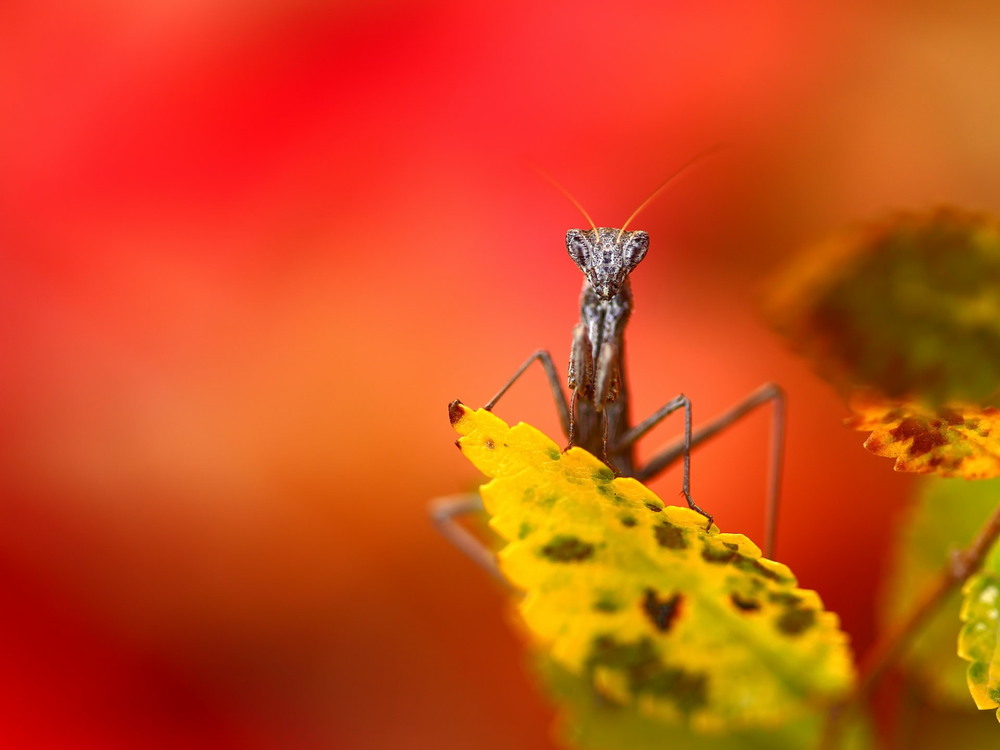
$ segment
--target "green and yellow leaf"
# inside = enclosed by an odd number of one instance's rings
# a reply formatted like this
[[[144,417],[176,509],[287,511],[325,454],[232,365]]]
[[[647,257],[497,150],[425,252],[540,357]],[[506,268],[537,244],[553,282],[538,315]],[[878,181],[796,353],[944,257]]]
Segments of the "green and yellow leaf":
[[[695,732],[722,732],[782,726],[840,698],[852,686],[854,675],[847,640],[835,615],[824,610],[816,592],[800,589],[787,566],[761,557],[760,550],[744,536],[705,528],[705,518],[687,508],[668,506],[634,478],[616,478],[607,466],[579,447],[565,451],[529,424],[510,426],[488,411],[471,410],[456,402],[451,411],[461,450],[491,481],[480,489],[492,527],[506,543],[498,555],[501,569],[510,582],[525,593],[518,607],[533,641],[561,668],[582,679],[608,703],[634,707],[643,716],[692,728]]]
[[[1000,501],[1000,479],[972,482],[956,479],[927,478],[922,481],[900,530],[891,558],[879,615],[881,630],[891,630],[913,609],[947,564],[951,552],[968,546]],[[956,655],[961,597],[957,590],[939,608],[914,638],[903,659],[903,666],[926,698],[943,707],[960,708],[970,707],[965,665]],[[1000,550],[993,550],[987,560],[988,565],[1000,564]]]
[[[990,565],[968,579],[963,588],[961,615],[962,626],[958,641],[958,654],[970,663],[967,670],[968,689],[979,709],[997,709],[997,717],[1000,721],[1000,650],[997,645],[1000,634],[1000,572],[995,555]]]
[[[945,477],[961,477],[967,479],[982,479],[1000,476],[1000,410],[993,407],[980,407],[969,404],[952,404],[934,407],[884,397],[872,390],[858,390],[851,396],[850,407],[855,414],[845,422],[854,429],[871,432],[863,446],[876,455],[895,459],[894,470],[921,473],[936,473]]]
[[[775,286],[769,300],[769,314],[776,327],[814,362],[822,374],[839,386],[871,386],[887,395],[936,406],[950,401],[1000,406],[1000,222],[990,216],[956,209],[941,209],[920,214],[902,214],[881,222],[873,222],[836,237],[803,256],[790,266]]]
[[[543,654],[537,658],[537,670],[549,691],[556,699],[560,707],[559,733],[567,746],[580,750],[696,750],[802,750],[819,747],[825,719],[822,711],[796,719],[776,728],[739,730],[719,735],[701,734],[684,725],[665,726],[661,721],[638,712],[632,708],[603,699],[585,678],[571,673]],[[872,747],[870,734],[854,713],[844,718],[847,725],[835,750],[861,750]]]

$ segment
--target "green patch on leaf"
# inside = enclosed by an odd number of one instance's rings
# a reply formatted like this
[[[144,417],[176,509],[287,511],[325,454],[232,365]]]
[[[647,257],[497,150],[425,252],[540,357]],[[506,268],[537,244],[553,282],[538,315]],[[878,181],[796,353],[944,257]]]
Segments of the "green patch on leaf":
[[[601,467],[595,471],[593,477],[596,482],[606,483],[612,481],[615,476],[611,469],[605,467]]]
[[[613,594],[609,592],[600,592],[597,599],[594,601],[593,608],[595,612],[612,613],[619,611],[621,609],[621,605],[617,597]]]
[[[567,535],[558,535],[541,549],[541,554],[550,560],[558,562],[580,562],[591,558],[594,553],[594,545],[583,541],[573,536]]]
[[[659,651],[647,636],[631,643],[622,643],[609,636],[600,636],[594,641],[590,654],[585,663],[585,671],[595,684],[599,684],[603,672],[624,675],[628,692],[632,699],[648,696],[673,703],[684,715],[705,707],[707,700],[706,688],[707,678],[705,674],[689,672],[683,669],[664,664]]]
[[[659,718],[637,711],[635,707],[612,700],[596,688],[592,677],[574,674],[547,656],[539,655],[536,659],[536,670],[560,706],[559,733],[565,745],[578,750],[730,750],[801,750],[818,747],[823,721],[822,713],[817,711],[774,728],[753,730],[738,730],[720,734],[702,734],[683,724],[676,724],[666,727]],[[835,750],[868,750],[873,747],[869,733],[855,721],[849,721],[843,739]],[[698,689],[691,690],[691,700],[697,701]]]

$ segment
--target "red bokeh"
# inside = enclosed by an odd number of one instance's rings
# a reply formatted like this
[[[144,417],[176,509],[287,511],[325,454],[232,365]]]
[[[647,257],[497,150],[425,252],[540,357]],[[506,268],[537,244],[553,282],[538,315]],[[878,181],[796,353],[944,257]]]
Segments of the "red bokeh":
[[[728,142],[730,155],[704,165],[642,216],[654,245],[635,278],[637,309],[629,341],[636,410],[645,414],[683,389],[706,418],[771,378],[789,390],[792,414],[780,556],[841,615],[860,650],[870,643],[879,566],[910,482],[860,449],[861,437],[840,427],[843,405],[756,319],[755,294],[770,270],[799,245],[870,212],[942,199],[987,203],[996,178],[990,135],[963,123],[996,110],[996,102],[961,76],[998,52],[977,34],[989,12],[967,9],[940,38],[930,9],[873,12],[862,3],[743,2],[485,5],[454,2],[103,2],[7,3],[0,12],[0,310],[3,521],[0,525],[0,630],[9,653],[0,666],[0,745],[23,748],[469,748],[549,748],[552,711],[532,683],[506,598],[432,532],[426,518],[427,499],[472,487],[477,476],[454,449],[444,407],[454,397],[481,404],[529,352],[544,345],[564,357],[581,280],[562,250],[562,233],[581,217],[530,168],[535,161],[560,178],[602,225],[619,223],[671,169],[708,144]],[[760,537],[767,419],[760,415],[697,454],[693,479],[697,499],[728,529]],[[502,404],[501,417],[557,428],[539,375]],[[935,72],[931,94],[953,105],[942,109],[912,93],[928,48],[965,54]],[[654,485],[669,500],[677,490],[676,474]]]

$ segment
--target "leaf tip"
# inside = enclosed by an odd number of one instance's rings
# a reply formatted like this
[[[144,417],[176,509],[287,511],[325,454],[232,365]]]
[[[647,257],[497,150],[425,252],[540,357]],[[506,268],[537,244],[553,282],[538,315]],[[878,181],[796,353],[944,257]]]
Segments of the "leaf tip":
[[[467,409],[459,399],[454,399],[449,405],[448,410],[450,423],[454,426],[464,415]]]

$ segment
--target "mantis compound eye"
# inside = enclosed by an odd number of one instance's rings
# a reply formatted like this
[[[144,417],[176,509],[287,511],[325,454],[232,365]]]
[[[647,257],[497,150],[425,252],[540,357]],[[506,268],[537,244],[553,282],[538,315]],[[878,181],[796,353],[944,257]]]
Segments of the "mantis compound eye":
[[[589,262],[591,252],[593,248],[592,244],[583,231],[578,229],[572,229],[567,231],[566,240],[567,249],[570,256],[574,262],[581,270],[585,270]]]
[[[632,270],[639,264],[645,256],[649,245],[649,238],[647,233],[643,231],[635,231],[627,234],[624,238],[622,245],[622,254],[624,265],[627,269]]]

